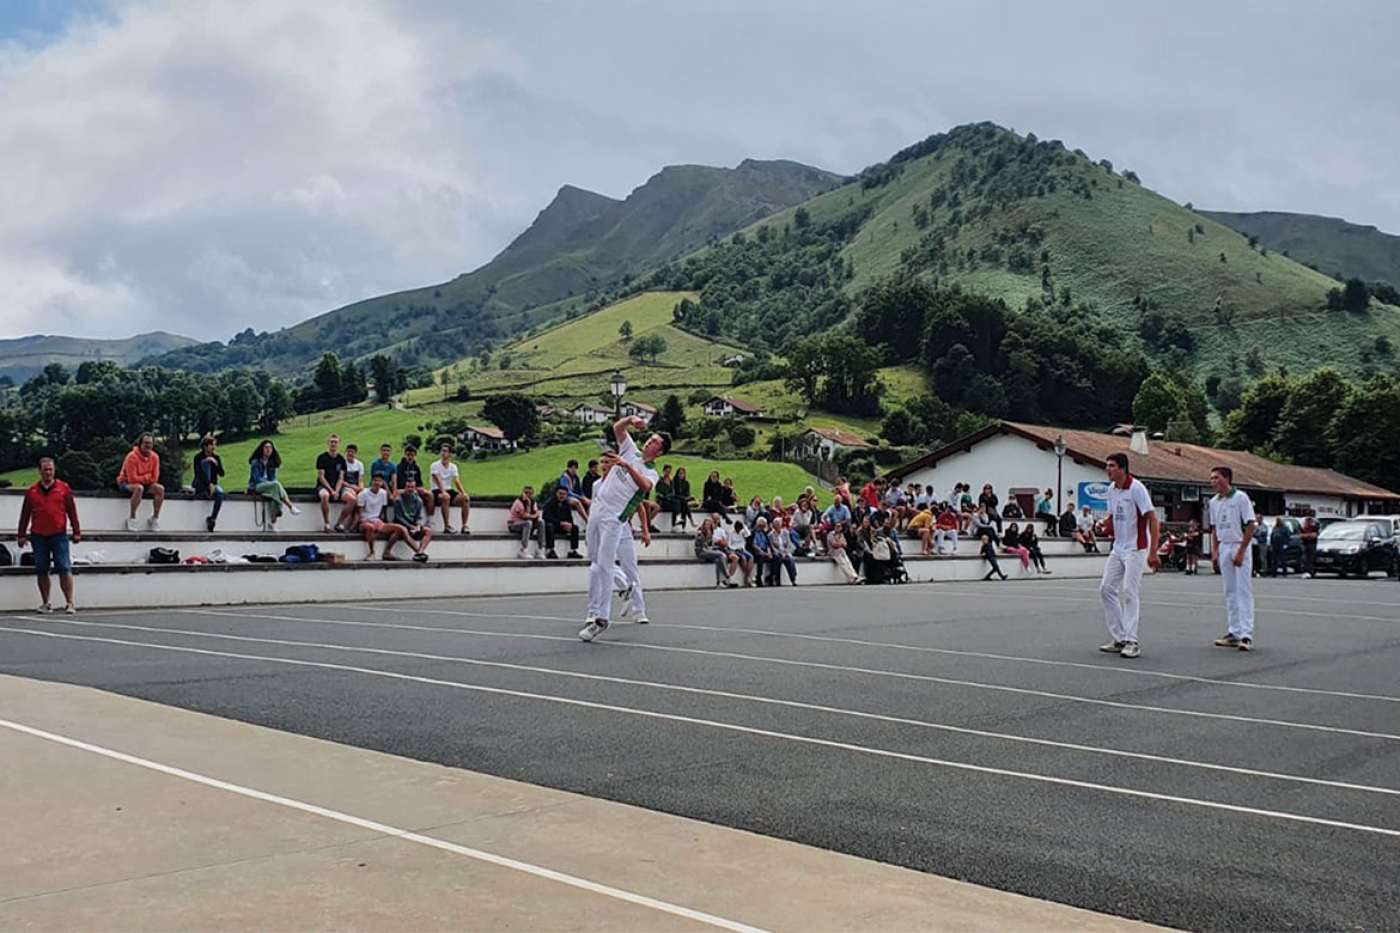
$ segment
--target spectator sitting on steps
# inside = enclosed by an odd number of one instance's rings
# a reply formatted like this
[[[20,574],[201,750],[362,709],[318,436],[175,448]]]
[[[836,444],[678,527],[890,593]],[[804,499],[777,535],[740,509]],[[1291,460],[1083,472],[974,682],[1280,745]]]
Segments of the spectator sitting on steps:
[[[196,498],[213,501],[210,514],[206,517],[206,527],[209,532],[213,533],[226,495],[225,491],[218,483],[219,478],[225,475],[220,456],[216,453],[217,441],[212,435],[205,435],[201,440],[201,451],[193,458],[193,482]]]
[[[443,522],[443,533],[448,534],[454,533],[454,528],[450,525],[451,508],[455,505],[460,507],[461,519],[460,534],[471,535],[468,525],[470,509],[470,498],[463,486],[458,465],[452,462],[452,446],[446,442],[440,445],[440,457],[430,466],[430,476],[438,502]]]
[[[562,534],[568,537],[570,548],[567,559],[579,559],[583,556],[578,552],[579,532],[578,525],[574,518],[574,505],[571,501],[568,488],[562,483],[555,488],[554,495],[545,502],[542,510],[545,532],[546,558],[551,559],[558,559],[555,544],[556,538]],[[577,461],[570,461],[575,467]]]
[[[1009,490],[1005,504],[1002,509],[1002,518],[1010,520],[1021,520],[1025,518],[1024,513],[1017,500]]]
[[[421,563],[428,561],[427,548],[433,537],[433,531],[426,524],[426,509],[423,503],[417,481],[413,475],[408,475],[402,493],[394,501],[394,510],[395,524],[404,529],[404,541],[414,552],[411,560]]]
[[[361,491],[356,502],[359,515],[359,529],[363,535],[369,550],[365,560],[373,560],[375,556],[375,541],[378,536],[385,536],[387,540],[383,556],[383,560],[393,560],[391,552],[394,544],[406,535],[406,529],[395,523],[387,521],[388,495],[382,473],[372,477],[370,488]]]
[[[266,501],[267,517],[265,528],[270,532],[278,532],[277,524],[284,508],[294,516],[301,512],[291,501],[285,489],[276,476],[281,463],[280,456],[271,440],[264,440],[258,444],[249,459],[250,475],[247,492],[261,497]]]
[[[507,529],[511,533],[519,536],[518,559],[524,559],[529,551],[531,538],[535,539],[536,545],[533,557],[538,560],[542,555],[545,548],[544,524],[539,507],[534,498],[533,486],[527,485],[523,487],[521,496],[514,501],[508,514]]]
[[[1058,520],[1058,536],[1065,538],[1071,538],[1077,529],[1078,519],[1073,503],[1067,503],[1065,510],[1060,516]]]
[[[591,499],[584,494],[583,480],[578,473],[578,460],[570,459],[566,465],[566,469],[559,479],[559,486],[565,489],[566,500],[572,511],[577,513],[580,520],[586,520],[591,506]],[[590,462],[590,471],[594,468],[596,462]]]
[[[341,510],[334,526],[336,532],[346,531],[354,515],[357,492],[348,485],[346,476],[348,465],[346,457],[339,453],[340,438],[334,433],[327,438],[327,450],[319,455],[316,461],[316,489],[323,521],[323,532],[331,531],[330,509],[332,501],[341,503]]]
[[[693,542],[694,552],[699,561],[715,564],[716,587],[736,587],[739,585],[732,578],[738,566],[738,557],[717,543],[715,521],[708,518],[702,521]]]
[[[1094,529],[1095,521],[1088,505],[1082,507],[1081,513],[1077,520],[1072,536],[1075,541],[1081,544],[1086,552],[1099,552],[1097,540]]]
[[[165,487],[159,482],[160,472],[160,457],[154,450],[153,436],[148,432],[141,434],[136,445],[126,456],[117,477],[117,483],[120,490],[130,495],[129,514],[126,525],[128,531],[138,531],[137,513],[142,497],[148,493],[153,499],[153,513],[148,522],[149,530],[159,531],[159,518],[165,495]]]
[[[1053,502],[1052,490],[1047,487],[1041,498],[1037,500],[1035,511],[1035,518],[1045,523],[1045,535],[1055,537],[1058,533],[1058,523]]]
[[[956,553],[958,544],[958,528],[959,520],[947,503],[943,503],[937,519],[934,536],[934,545],[936,554]]]
[[[430,519],[433,513],[435,502],[435,497],[429,485],[424,480],[421,467],[417,460],[417,448],[408,444],[404,449],[404,457],[398,462],[395,477],[396,500],[399,492],[407,492],[408,480],[413,479],[416,494],[421,500],[426,517]]]

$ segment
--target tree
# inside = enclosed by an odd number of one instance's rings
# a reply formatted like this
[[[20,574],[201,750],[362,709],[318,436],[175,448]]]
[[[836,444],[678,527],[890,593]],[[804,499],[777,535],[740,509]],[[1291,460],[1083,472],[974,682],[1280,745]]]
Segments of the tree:
[[[897,446],[904,446],[917,444],[921,442],[923,433],[922,427],[905,408],[896,408],[886,414],[881,424],[881,436],[891,444]]]
[[[1336,439],[1335,468],[1344,473],[1391,490],[1400,489],[1400,382],[1387,374],[1372,378],[1358,387],[1336,413],[1329,430]]]
[[[619,328],[618,332],[623,342],[631,340],[633,333],[633,326],[631,321],[628,319],[623,321]]]
[[[661,353],[665,352],[667,345],[665,339],[658,334],[648,334],[635,340],[629,350],[629,356],[634,360],[640,362],[650,358],[654,364]]]
[[[677,395],[671,394],[666,398],[653,426],[659,431],[666,431],[675,436],[687,419],[681,402]]]
[[[1224,420],[1220,440],[1221,445],[1229,449],[1250,450],[1261,447],[1271,442],[1275,427],[1291,393],[1291,385],[1282,376],[1272,375],[1260,380],[1242,395],[1240,409],[1230,413]]]
[[[754,429],[742,421],[735,419],[728,426],[728,436],[736,449],[745,448],[753,444],[757,434]]]
[[[1135,423],[1143,425],[1154,431],[1164,431],[1170,423],[1178,418],[1181,408],[1178,386],[1168,377],[1158,372],[1150,375],[1141,385],[1132,403],[1132,416]]]
[[[1352,387],[1338,371],[1328,366],[1315,371],[1312,375],[1292,385],[1287,399],[1282,407],[1273,435],[1275,449],[1301,466],[1331,467],[1337,439],[1331,433],[1331,421],[1350,399]]]
[[[506,393],[488,398],[483,405],[482,416],[498,427],[510,442],[533,438],[539,429],[540,419],[534,400],[524,394],[516,393]]]
[[[809,404],[815,403],[819,381],[825,370],[825,355],[823,351],[823,338],[818,336],[806,339],[796,346],[788,355],[788,363],[784,383],[788,391],[798,394]]]
[[[406,388],[406,373],[396,365],[393,359],[382,354],[377,354],[369,360],[371,374],[375,384],[376,398],[387,405],[391,403],[392,396]]]
[[[327,352],[320,358],[315,369],[312,380],[314,386],[322,407],[334,407],[343,403],[344,388],[344,376],[341,364],[335,353]]]
[[[276,433],[281,422],[290,419],[294,414],[291,394],[282,382],[273,380],[263,400],[263,409],[259,419],[259,429],[266,434]]]
[[[1343,287],[1342,302],[1343,309],[1354,313],[1360,313],[1365,311],[1369,304],[1370,296],[1368,288],[1365,282],[1358,278],[1353,277],[1347,280]]]

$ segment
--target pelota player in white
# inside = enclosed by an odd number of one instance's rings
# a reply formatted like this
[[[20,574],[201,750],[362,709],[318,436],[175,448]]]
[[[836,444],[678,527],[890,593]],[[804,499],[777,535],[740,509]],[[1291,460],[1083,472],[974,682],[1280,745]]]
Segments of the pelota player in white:
[[[607,451],[601,457],[608,473],[594,487],[587,531],[587,544],[590,563],[589,578],[589,599],[587,623],[579,633],[580,640],[591,641],[609,625],[615,561],[622,559],[624,576],[636,578],[635,554],[628,522],[659,477],[651,463],[671,449],[670,434],[661,433],[651,434],[640,452],[630,434],[631,428],[644,429],[648,422],[634,415],[617,420],[612,429],[618,444],[618,452]],[[625,535],[627,539],[626,547],[621,541]]]

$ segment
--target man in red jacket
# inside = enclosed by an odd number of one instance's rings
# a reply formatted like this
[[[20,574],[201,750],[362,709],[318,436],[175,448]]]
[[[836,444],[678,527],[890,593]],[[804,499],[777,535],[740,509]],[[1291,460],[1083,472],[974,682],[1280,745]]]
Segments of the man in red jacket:
[[[72,523],[72,541],[81,542],[81,530],[72,490],[68,485],[55,477],[55,460],[45,456],[39,463],[40,480],[28,489],[23,500],[19,519],[17,543],[23,549],[32,536],[38,584],[42,602],[38,612],[52,613],[50,601],[51,586],[49,572],[50,562],[59,575],[61,589],[66,600],[65,613],[72,614],[76,611],[73,600],[73,576],[69,549],[68,522]]]

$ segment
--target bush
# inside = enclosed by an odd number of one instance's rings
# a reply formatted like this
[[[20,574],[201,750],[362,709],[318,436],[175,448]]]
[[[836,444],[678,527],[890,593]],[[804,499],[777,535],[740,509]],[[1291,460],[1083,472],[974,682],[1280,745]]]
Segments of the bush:
[[[424,448],[422,435],[415,433],[410,433],[405,436],[402,446],[405,448],[411,446],[420,451]]]
[[[470,388],[465,385],[461,385],[457,390],[454,397],[457,401],[462,402],[470,401],[472,396]]]
[[[746,448],[753,444],[756,438],[756,433],[753,428],[743,422],[735,421],[729,425],[728,432],[729,438],[736,448]]]

